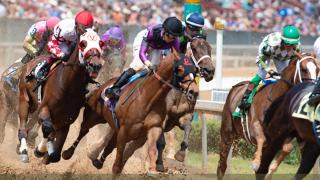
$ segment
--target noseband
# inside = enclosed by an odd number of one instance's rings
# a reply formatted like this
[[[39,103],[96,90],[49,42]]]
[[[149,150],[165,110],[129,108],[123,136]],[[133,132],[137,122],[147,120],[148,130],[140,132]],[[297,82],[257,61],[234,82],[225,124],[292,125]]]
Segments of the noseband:
[[[305,60],[308,59],[314,59],[314,57],[312,56],[306,56],[296,62],[296,69],[294,77],[294,82],[296,81],[296,77],[299,76],[299,79],[300,83],[304,81],[303,80],[311,81],[315,81],[315,79],[310,79],[302,78],[301,74],[300,63]]]
[[[191,47],[191,43],[189,41],[187,44],[187,49],[189,49],[190,47],[191,53],[191,58],[194,63],[196,67],[196,68],[200,70],[200,68],[199,63],[206,58],[210,58],[211,60],[211,56],[209,55],[208,54],[201,57],[197,60],[196,59],[194,55],[193,51]]]

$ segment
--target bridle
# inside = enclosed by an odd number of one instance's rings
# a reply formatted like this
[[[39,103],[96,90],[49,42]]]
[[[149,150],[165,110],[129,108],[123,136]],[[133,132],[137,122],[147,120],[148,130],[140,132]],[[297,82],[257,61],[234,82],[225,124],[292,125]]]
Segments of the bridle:
[[[312,56],[306,56],[302,58],[296,62],[296,68],[294,78],[294,82],[296,81],[297,75],[301,84],[303,81],[304,80],[315,81],[315,79],[311,79],[310,77],[310,79],[302,78],[301,72],[301,68],[300,66],[301,62],[307,59],[316,59]]]

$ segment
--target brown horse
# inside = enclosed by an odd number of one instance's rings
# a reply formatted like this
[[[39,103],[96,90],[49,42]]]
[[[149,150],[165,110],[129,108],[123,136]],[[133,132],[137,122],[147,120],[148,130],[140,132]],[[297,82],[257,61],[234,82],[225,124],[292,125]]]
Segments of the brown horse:
[[[164,128],[164,132],[168,132],[172,130],[176,126],[177,126],[184,131],[184,135],[183,140],[180,145],[180,150],[175,154],[174,158],[179,161],[183,162],[185,158],[186,150],[188,146],[188,142],[189,136],[191,132],[191,121],[192,123],[194,109],[196,102],[197,96],[193,99],[188,98],[185,94],[181,93],[182,92],[172,90],[167,97],[167,115],[165,121]],[[204,78],[207,82],[212,80],[214,75],[215,69],[213,63],[211,59],[211,48],[209,43],[205,39],[199,38],[193,38],[187,47],[186,55],[193,59],[193,61],[199,70],[199,76]],[[158,155],[157,162],[157,170],[163,173],[164,169],[162,155],[164,149],[166,144],[163,132],[157,143]],[[199,93],[199,89],[196,89],[196,95],[200,94]]]
[[[121,173],[126,160],[123,159],[123,153],[126,143],[132,140],[135,141],[142,139],[146,141],[148,135],[149,155],[152,163],[150,168],[155,170],[156,152],[156,143],[162,130],[162,126],[166,113],[166,102],[165,98],[169,92],[171,88],[175,88],[184,89],[184,92],[192,96],[193,90],[196,86],[194,79],[190,73],[195,73],[195,68],[188,59],[188,64],[184,64],[187,62],[180,59],[181,65],[174,65],[175,59],[179,59],[179,56],[174,49],[173,53],[165,57],[161,62],[159,68],[154,75],[147,76],[145,79],[138,80],[128,86],[123,92],[119,100],[115,109],[120,126],[118,130],[112,118],[112,113],[101,101],[100,95],[106,87],[111,85],[114,81],[109,81],[97,90],[93,91],[89,98],[84,112],[83,123],[82,122],[80,133],[77,139],[71,147],[63,153],[63,157],[67,159],[71,157],[76,146],[84,135],[88,132],[90,128],[99,123],[103,123],[108,122],[115,132],[105,151],[111,152],[117,146],[117,155],[113,167],[113,173]],[[128,100],[127,97],[135,87],[136,89]]]
[[[20,143],[19,153],[20,157],[23,162],[28,162],[28,154],[26,142],[27,134],[26,123],[28,119],[28,114],[37,111],[39,114],[39,120],[42,125],[42,130],[44,138],[35,150],[35,155],[39,157],[45,156],[43,163],[56,162],[60,160],[61,152],[63,145],[69,130],[69,126],[74,122],[78,115],[81,107],[84,105],[85,99],[86,87],[91,78],[95,78],[103,62],[100,58],[101,50],[101,42],[98,34],[91,29],[88,29],[82,36],[81,34],[78,45],[70,56],[67,64],[65,65],[61,63],[56,66],[49,74],[47,79],[42,86],[41,92],[34,92],[37,83],[36,80],[26,82],[25,77],[36,64],[44,59],[49,58],[46,56],[40,56],[33,61],[23,66],[20,78],[19,91],[19,110],[20,126],[18,135]],[[43,96],[40,103],[38,103],[40,94]]]
[[[266,125],[265,132],[270,143],[271,144],[263,148],[261,161],[261,165],[257,172],[257,178],[259,179],[264,177],[273,158],[279,150],[285,139],[292,139],[297,136],[301,140],[306,142],[301,151],[302,155],[301,163],[299,168],[294,178],[295,179],[301,179],[305,177],[311,170],[316,161],[316,160],[320,153],[320,142],[318,138],[319,134],[314,135],[316,131],[319,130],[319,122],[317,121],[312,122],[309,120],[292,116],[293,112],[296,112],[308,115],[304,108],[299,108],[299,105],[305,95],[308,95],[312,91],[314,87],[314,83],[310,82],[305,82],[307,83],[302,83],[295,86],[284,96],[275,101],[267,112],[265,121]]]
[[[233,119],[232,114],[237,106],[238,102],[240,101],[245,90],[249,82],[243,82],[233,86],[228,95],[222,114],[222,121],[220,133],[221,134],[220,151],[220,158],[217,170],[217,174],[220,179],[224,176],[225,171],[227,167],[227,157],[232,144],[235,139],[241,137],[252,143],[257,144],[257,148],[253,162],[253,168],[256,172],[260,164],[261,152],[266,139],[263,130],[262,122],[266,111],[273,101],[287,92],[292,86],[292,85],[303,81],[304,80],[315,79],[319,70],[317,67],[314,56],[307,54],[297,55],[302,58],[293,60],[289,64],[283,71],[281,75],[281,79],[277,81],[277,82],[266,87],[261,90],[256,94],[248,111],[247,117],[247,121],[243,121],[239,118]],[[309,66],[316,67],[313,69],[308,69]],[[247,122],[247,127],[244,126]],[[283,152],[287,154],[289,152]]]
[[[193,92],[193,96],[189,97],[179,91],[171,90],[166,98],[167,107],[166,126],[165,128],[167,131],[172,129],[175,125],[179,125],[180,127],[184,128],[185,133],[184,140],[181,147],[183,149],[177,153],[179,153],[186,150],[187,144],[187,140],[191,130],[192,113],[193,113],[196,98],[198,94],[198,88],[194,88]],[[186,56],[192,58],[195,64],[196,62],[198,69],[199,67],[200,76],[205,78],[208,81],[212,79],[214,74],[214,67],[211,59],[209,55],[211,54],[211,47],[204,39],[200,38],[194,38],[191,43],[188,49]],[[101,168],[106,156],[101,156],[101,161],[96,159],[100,153],[103,147],[107,145],[109,140],[111,139],[112,133],[105,136],[105,137],[95,144],[94,149],[89,153],[89,157],[94,163],[97,168]],[[79,136],[75,142],[65,153],[65,158],[71,158],[76,147],[83,136]],[[102,120],[95,123],[104,123],[107,121]],[[86,125],[83,126],[84,130],[91,128],[92,127],[85,127]],[[162,167],[162,156],[160,155],[161,161]],[[96,124],[92,124],[93,127]],[[157,146],[158,150],[159,148],[158,144]],[[163,149],[161,149],[160,154]],[[157,164],[159,162],[157,159]]]

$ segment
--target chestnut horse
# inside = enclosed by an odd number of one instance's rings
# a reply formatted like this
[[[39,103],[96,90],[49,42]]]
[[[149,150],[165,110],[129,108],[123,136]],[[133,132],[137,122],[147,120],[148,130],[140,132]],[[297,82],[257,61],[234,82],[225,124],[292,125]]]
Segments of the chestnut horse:
[[[178,152],[185,151],[187,144],[187,140],[189,136],[191,129],[192,114],[198,93],[198,88],[194,88],[193,92],[193,96],[189,97],[179,91],[171,90],[166,98],[167,108],[166,125],[166,129],[172,128],[180,122],[179,126],[183,128],[185,132],[184,141],[181,146],[182,150]],[[205,78],[208,82],[212,79],[214,74],[214,67],[211,60],[210,56],[211,52],[211,48],[209,44],[202,38],[194,38],[188,47],[186,56],[193,59],[193,61],[196,65],[200,73],[200,76]],[[107,145],[108,141],[111,139],[112,133],[105,136],[104,139],[95,144],[95,149],[89,153],[89,157],[94,163],[97,168],[101,168],[106,156],[102,156],[100,161],[96,159],[103,147]],[[70,148],[66,152],[66,159],[71,158],[75,148],[78,144],[82,137],[80,136]],[[162,156],[158,155],[161,159],[162,168],[163,167],[162,160]],[[96,123],[104,123],[107,121],[101,121]],[[162,154],[162,148],[159,154]],[[157,168],[159,163],[157,159]],[[158,144],[156,148],[159,148]],[[95,124],[91,125],[94,126]]]
[[[308,120],[301,118],[291,116],[296,110],[302,99],[306,95],[312,92],[315,83],[309,82],[305,82],[307,83],[302,83],[295,86],[284,96],[275,101],[267,112],[266,119],[265,118],[266,124],[265,132],[270,143],[271,144],[263,148],[261,161],[261,165],[257,172],[257,179],[263,179],[273,158],[279,150],[285,139],[297,137],[301,141],[306,142],[301,151],[302,155],[300,166],[294,178],[295,179],[301,179],[305,177],[311,170],[317,159],[320,153],[320,146],[319,141],[314,133],[318,129],[314,129],[317,125]],[[298,109],[304,114],[308,114],[304,110],[304,108]]]
[[[156,152],[156,142],[161,134],[163,122],[166,114],[166,102],[165,98],[168,94],[171,88],[179,89],[191,96],[197,86],[194,80],[195,69],[196,69],[188,59],[176,60],[180,58],[177,52],[174,49],[173,52],[164,58],[161,62],[158,70],[151,75],[144,78],[146,79],[140,79],[128,85],[127,89],[124,89],[115,109],[120,128],[117,128],[112,117],[112,113],[101,101],[101,97],[100,96],[104,89],[112,84],[114,80],[109,81],[101,87],[93,92],[89,97],[84,111],[84,115],[79,136],[70,148],[63,153],[63,157],[67,159],[71,158],[77,145],[80,141],[82,137],[86,135],[90,128],[99,123],[103,123],[108,122],[114,130],[113,136],[107,147],[105,148],[105,152],[111,152],[117,146],[117,152],[116,159],[113,166],[113,173],[121,173],[127,159],[124,159],[123,153],[126,145],[130,140],[137,141],[143,140],[143,145],[146,141],[148,135],[149,155],[151,163],[151,168],[155,170]],[[174,62],[180,63],[180,65],[174,65]],[[131,91],[135,89],[133,93]]]
[[[232,87],[228,95],[222,114],[222,121],[220,133],[221,134],[220,151],[220,158],[217,170],[218,178],[222,179],[223,176],[227,167],[227,157],[233,141],[241,137],[252,143],[258,144],[254,159],[252,164],[255,171],[259,168],[262,149],[265,142],[265,137],[262,124],[264,117],[266,111],[274,100],[287,92],[294,84],[299,83],[305,80],[315,79],[319,70],[316,64],[315,58],[309,54],[302,54],[304,55],[297,54],[300,59],[291,60],[289,64],[282,72],[281,77],[282,78],[275,83],[265,87],[256,94],[248,111],[247,118],[247,127],[241,123],[243,121],[239,118],[233,118],[231,113],[236,109],[238,103],[241,99],[244,92],[249,82],[242,82]],[[283,152],[286,154],[289,152]]]
[[[34,91],[37,84],[35,79],[27,82],[25,79],[26,76],[35,65],[37,63],[49,57],[43,56],[38,57],[33,61],[23,66],[20,78],[19,91],[19,110],[20,126],[18,135],[20,143],[19,152],[21,161],[28,162],[28,152],[26,142],[27,134],[26,125],[28,118],[28,114],[37,111],[39,114],[39,121],[42,125],[42,132],[44,138],[35,150],[35,155],[39,157],[45,156],[43,162],[46,164],[59,161],[62,148],[69,130],[70,125],[74,122],[78,115],[81,107],[84,105],[85,99],[86,87],[91,78],[95,78],[103,63],[100,57],[102,44],[97,33],[90,29],[86,29],[86,32],[80,36],[79,43],[70,56],[67,64],[61,63],[56,66],[48,75],[47,80],[43,83],[41,92]],[[38,103],[40,94],[43,96],[40,103]]]
[[[188,142],[189,136],[191,132],[191,123],[193,119],[193,115],[194,109],[196,102],[197,96],[193,98],[188,97],[184,94],[178,91],[172,90],[166,98],[167,100],[167,115],[165,121],[164,128],[164,132],[168,132],[172,130],[176,126],[177,126],[184,131],[184,135],[183,140],[180,145],[180,150],[175,154],[174,158],[179,161],[183,162],[185,158],[186,150],[188,146]],[[205,39],[196,37],[191,40],[191,41],[187,46],[186,55],[193,59],[194,64],[196,65],[199,71],[198,75],[204,78],[207,82],[212,80],[214,75],[215,69],[213,63],[211,59],[211,48],[209,43]],[[158,156],[156,163],[157,163],[157,171],[163,172],[164,170],[162,155],[166,144],[163,132],[157,142]],[[195,89],[198,90],[193,94],[198,95],[199,93],[199,89]]]

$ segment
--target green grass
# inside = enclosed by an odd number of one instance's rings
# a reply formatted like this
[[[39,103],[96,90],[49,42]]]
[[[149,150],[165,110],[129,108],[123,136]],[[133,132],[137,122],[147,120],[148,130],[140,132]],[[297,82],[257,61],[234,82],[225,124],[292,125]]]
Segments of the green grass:
[[[251,168],[251,161],[249,160],[245,160],[241,158],[237,157],[233,157],[232,159],[231,166],[231,173],[242,174],[254,174],[253,170]],[[188,152],[187,157],[187,165],[192,167],[201,168],[202,166],[202,157],[201,153]],[[218,165],[219,157],[217,154],[213,153],[209,153],[208,156],[208,173],[216,173],[217,165]],[[283,163],[282,163],[278,169],[276,173],[277,174],[294,174],[298,168],[298,165],[290,165]]]

